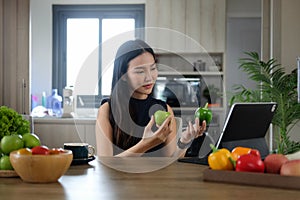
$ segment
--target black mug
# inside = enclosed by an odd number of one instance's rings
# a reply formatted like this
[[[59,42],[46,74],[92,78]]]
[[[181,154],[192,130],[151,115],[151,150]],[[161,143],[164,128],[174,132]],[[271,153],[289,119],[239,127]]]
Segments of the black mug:
[[[73,159],[88,159],[90,157],[95,155],[95,148],[87,143],[64,143],[64,149],[67,149],[72,151],[73,155]]]

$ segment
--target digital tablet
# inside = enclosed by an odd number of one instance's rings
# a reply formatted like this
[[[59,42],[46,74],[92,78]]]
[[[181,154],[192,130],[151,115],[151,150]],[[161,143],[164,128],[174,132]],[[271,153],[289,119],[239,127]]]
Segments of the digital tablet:
[[[219,146],[223,142],[235,141],[240,140],[245,140],[265,137],[273,118],[275,111],[277,107],[277,103],[271,102],[258,102],[253,103],[236,103],[232,105],[228,114],[221,134],[218,142],[216,146]]]

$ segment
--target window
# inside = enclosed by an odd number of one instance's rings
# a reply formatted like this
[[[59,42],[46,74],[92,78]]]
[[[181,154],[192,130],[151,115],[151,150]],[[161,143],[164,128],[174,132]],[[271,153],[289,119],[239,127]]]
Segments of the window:
[[[105,58],[113,55],[108,55],[116,52],[118,46],[125,41],[129,39],[140,38],[144,38],[144,34],[136,29],[144,27],[145,16],[144,5],[138,4],[132,5],[53,5],[53,62],[52,87],[57,89],[61,95],[65,86],[75,86],[80,85],[80,89],[76,91],[79,98],[80,97],[81,106],[88,107],[99,107],[100,99],[110,94],[111,81],[112,75],[112,62],[108,65]],[[101,45],[113,37],[122,33],[126,33],[124,37],[115,41],[114,48],[109,51],[103,50]],[[78,84],[78,79],[81,82]]]

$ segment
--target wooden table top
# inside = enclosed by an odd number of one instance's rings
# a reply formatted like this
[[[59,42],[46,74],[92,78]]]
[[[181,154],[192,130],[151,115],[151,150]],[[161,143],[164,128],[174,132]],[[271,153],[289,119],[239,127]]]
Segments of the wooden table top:
[[[57,200],[64,199],[82,199],[86,200],[91,199],[189,199],[220,199],[224,200],[229,199],[264,199],[268,198],[273,200],[280,199],[297,199],[300,195],[300,191],[274,188],[248,186],[210,182],[206,182],[202,180],[203,171],[207,166],[195,164],[176,162],[172,163],[164,162],[169,166],[146,173],[129,173],[122,171],[116,170],[116,168],[121,168],[133,162],[137,163],[125,169],[132,169],[137,170],[142,168],[147,169],[140,161],[146,161],[145,164],[153,163],[158,166],[162,164],[161,160],[153,158],[134,158],[130,159],[114,158],[113,160],[109,159],[100,161],[96,160],[83,165],[72,165],[64,176],[61,177],[58,182],[54,183],[40,184],[25,183],[19,178],[0,178],[0,199],[4,200],[8,199],[12,200],[17,199],[27,200],[38,199],[42,200],[53,199]],[[112,168],[105,165],[114,166]]]

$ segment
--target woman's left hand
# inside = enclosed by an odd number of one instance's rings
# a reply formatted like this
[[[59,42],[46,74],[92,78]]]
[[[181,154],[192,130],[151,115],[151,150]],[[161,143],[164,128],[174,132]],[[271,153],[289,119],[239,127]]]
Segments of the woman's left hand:
[[[193,125],[190,121],[185,131],[183,131],[180,140],[181,142],[187,144],[193,140],[194,139],[198,137],[203,135],[203,134],[206,129],[206,121],[203,121],[201,126],[200,127],[199,123],[200,125],[198,117],[197,119],[196,117],[195,122]]]
[[[155,121],[153,116],[151,116],[151,118],[148,124],[145,128],[144,130],[144,134],[142,140],[149,142],[155,146],[162,143],[166,141],[167,138],[172,131],[170,125],[171,121],[173,118],[174,117],[170,115],[163,123],[162,125],[158,127],[158,128],[154,133],[152,130],[152,126],[154,125]]]

